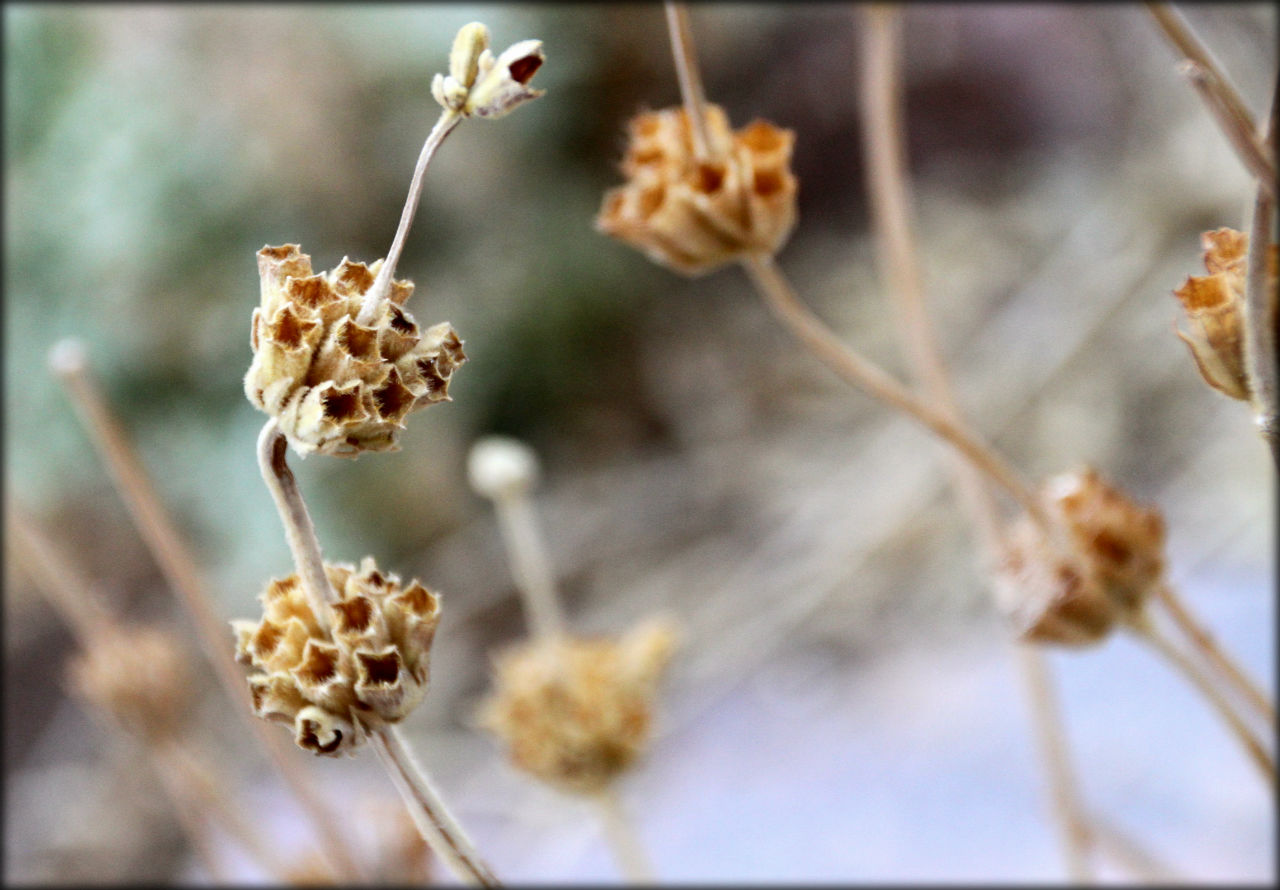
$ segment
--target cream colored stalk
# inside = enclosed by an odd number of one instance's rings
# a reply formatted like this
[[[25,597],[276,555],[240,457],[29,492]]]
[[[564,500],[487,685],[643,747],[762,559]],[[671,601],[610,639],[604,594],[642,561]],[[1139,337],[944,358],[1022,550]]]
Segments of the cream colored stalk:
[[[524,443],[494,435],[473,445],[468,462],[468,477],[473,489],[493,503],[508,555],[509,563],[533,638],[544,646],[546,652],[560,654],[557,642],[565,637],[567,627],[551,570],[551,563],[541,536],[530,498],[530,492],[539,475],[536,455]],[[607,841],[622,872],[631,883],[653,883],[654,871],[635,829],[622,804],[614,784],[610,782],[592,796],[601,818]]]

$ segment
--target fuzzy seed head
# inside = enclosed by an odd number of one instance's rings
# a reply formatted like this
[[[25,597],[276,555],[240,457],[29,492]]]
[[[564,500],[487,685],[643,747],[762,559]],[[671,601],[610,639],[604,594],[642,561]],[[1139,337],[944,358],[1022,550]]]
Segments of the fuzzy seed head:
[[[370,556],[357,568],[348,564],[325,564],[328,580],[341,599],[328,606],[328,631],[317,619],[298,575],[271,581],[259,597],[265,610],[262,619],[233,621],[237,660],[256,669],[249,679],[255,715],[292,726],[297,744],[313,753],[334,756],[353,751],[364,739],[365,729],[401,721],[423,698],[428,684],[430,650],[439,618],[439,598],[416,581],[403,588],[397,575],[380,572]]]
[[[403,305],[414,289],[410,281],[394,281],[376,319],[368,326],[356,322],[364,296],[382,266],[382,259],[369,266],[346,259],[328,274],[312,274],[310,257],[300,253],[297,244],[262,248],[258,253],[262,303],[253,311],[251,333],[252,362],[244,381],[245,394],[253,405],[275,418],[292,447],[302,456],[315,452],[342,457],[356,457],[362,452],[398,450],[398,436],[411,412],[449,399],[448,388],[453,371],[466,360],[461,340],[447,321],[422,330]]]
[[[561,638],[527,643],[503,653],[495,662],[495,691],[479,710],[479,723],[499,738],[516,767],[560,789],[587,795],[601,790],[635,762],[648,745],[658,684],[676,642],[672,626],[656,621],[642,625],[618,639]]]
[[[1251,394],[1244,359],[1243,334],[1248,235],[1230,228],[1223,228],[1202,234],[1205,268],[1209,275],[1188,277],[1185,283],[1172,293],[1181,303],[1189,331],[1174,330],[1189,348],[1203,379],[1212,387],[1234,399],[1249,401]],[[1274,291],[1277,283],[1277,245],[1270,245],[1267,255],[1267,287]]]
[[[92,646],[69,662],[67,676],[69,687],[76,695],[104,711],[130,731],[147,738],[155,739],[173,735],[186,715],[192,684],[188,667],[189,655],[170,634],[151,628],[107,629],[95,641]]]
[[[474,491],[483,497],[496,500],[519,496],[530,490],[537,480],[539,471],[537,458],[533,450],[518,440],[500,436],[488,436],[475,443],[468,456],[467,466],[469,482]]]
[[[996,575],[996,599],[1022,640],[1083,647],[1103,640],[1116,625],[1136,621],[1152,592],[1164,579],[1164,521],[1157,510],[1140,506],[1090,468],[1050,478],[1041,489],[1041,497],[1059,535],[1052,541],[1026,516],[1014,524],[1004,542],[1003,560]]]
[[[749,253],[775,254],[784,244],[796,223],[798,183],[790,168],[795,134],[760,119],[734,132],[723,109],[714,105],[706,107],[710,157],[702,160],[695,155],[688,118],[683,107],[639,114],[628,124],[629,140],[621,168],[628,182],[607,192],[595,222],[597,229],[640,250],[652,260],[690,277],[705,274]]]

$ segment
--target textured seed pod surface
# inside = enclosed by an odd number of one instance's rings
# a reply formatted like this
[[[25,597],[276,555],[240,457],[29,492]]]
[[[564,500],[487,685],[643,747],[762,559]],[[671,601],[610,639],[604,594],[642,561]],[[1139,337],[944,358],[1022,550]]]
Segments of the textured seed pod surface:
[[[422,700],[428,684],[430,650],[439,618],[439,598],[416,581],[403,588],[398,577],[378,571],[372,558],[365,557],[358,569],[348,564],[325,564],[329,582],[342,599],[328,606],[327,628],[317,619],[298,575],[270,581],[260,597],[265,612],[259,621],[239,620],[231,622],[237,638],[236,659],[257,669],[249,678],[254,711],[259,717],[292,725],[297,745],[318,754],[333,755],[352,752],[364,739],[364,730],[400,721]]]
[[[1004,542],[1003,560],[996,573],[996,598],[1022,640],[1080,647],[1102,641],[1117,624],[1137,617],[1154,588],[1164,580],[1164,522],[1158,511],[1137,504],[1091,469],[1051,477],[1042,488],[1041,496],[1060,536],[1053,542],[1026,516],[1014,524]]]
[[[708,156],[700,159],[695,153],[688,118],[683,108],[641,113],[628,123],[629,140],[621,167],[627,183],[607,191],[595,223],[598,229],[639,249],[651,259],[687,276],[702,275],[753,251],[773,254],[782,248],[796,221],[798,183],[790,168],[795,135],[760,119],[734,132],[722,107],[707,107]]]
[[[408,413],[447,399],[452,372],[466,360],[461,340],[447,321],[422,330],[403,305],[414,289],[409,281],[395,281],[376,318],[368,326],[356,322],[364,298],[383,263],[379,259],[369,266],[346,259],[328,274],[313,274],[310,258],[295,245],[262,248],[258,253],[262,300],[253,312],[250,337],[253,359],[244,381],[245,395],[254,406],[276,418],[282,431],[298,454],[319,453],[352,458],[365,451],[395,450]]]
[[[68,664],[67,678],[70,689],[81,698],[104,710],[129,730],[149,738],[158,738],[173,734],[187,713],[192,686],[188,669],[189,655],[170,634],[151,628],[110,629],[99,636],[91,647]]]
[[[514,766],[562,790],[586,794],[597,792],[635,762],[648,744],[658,681],[670,657],[676,637],[669,626],[655,622],[641,626],[619,639],[565,638],[527,643],[503,653],[495,662],[495,691],[480,709],[479,723],[500,737]]]

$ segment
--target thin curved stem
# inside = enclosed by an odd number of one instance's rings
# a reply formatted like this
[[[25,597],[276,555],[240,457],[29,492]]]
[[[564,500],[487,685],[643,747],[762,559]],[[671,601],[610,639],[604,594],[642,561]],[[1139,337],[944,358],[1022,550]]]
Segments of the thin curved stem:
[[[348,840],[336,829],[335,818],[296,765],[294,750],[285,738],[250,712],[248,687],[234,658],[226,623],[216,613],[213,599],[190,552],[112,410],[93,379],[81,342],[66,338],[54,345],[49,354],[50,367],[64,386],[135,525],[175,595],[191,619],[204,652],[219,681],[249,729],[260,742],[274,768],[307,813],[319,836],[321,854],[340,877],[361,881],[367,877]]]
[[[1259,184],[1274,199],[1276,174],[1275,161],[1259,141],[1253,115],[1222,68],[1180,13],[1167,3],[1146,2],[1146,7],[1164,37],[1186,60],[1181,69],[1206,104],[1211,114],[1247,169],[1259,180]]]
[[[1246,373],[1256,421],[1270,449],[1276,468],[1280,472],[1280,387],[1277,383],[1278,338],[1280,334],[1280,295],[1270,279],[1267,257],[1273,246],[1273,226],[1276,209],[1273,180],[1260,180],[1255,200],[1246,265],[1246,279],[1243,320],[1243,347]],[[1273,95],[1264,149],[1274,158],[1280,93],[1280,86]]]
[[[370,732],[370,739],[373,747],[392,779],[420,833],[431,847],[461,880],[472,885],[491,887],[502,886],[491,870],[480,857],[469,839],[447,809],[427,774],[415,759],[399,728],[393,725]]]
[[[554,582],[549,560],[528,496],[522,492],[495,498],[494,503],[500,529],[508,551],[512,575],[521,594],[531,632],[534,637],[545,641],[559,638],[565,633],[566,623]]]
[[[1258,685],[1247,676],[1239,664],[1222,649],[1200,620],[1194,617],[1182,600],[1168,584],[1162,584],[1155,591],[1155,601],[1164,607],[1169,616],[1204,658],[1214,666],[1257,711],[1268,724],[1274,724],[1276,717],[1275,707]]]
[[[978,469],[1008,493],[1043,530],[1052,529],[1050,519],[1032,490],[1002,457],[958,422],[926,402],[878,366],[863,357],[842,341],[800,301],[770,256],[751,253],[740,262],[771,310],[803,344],[839,376],[878,400],[914,419],[949,443]]]
[[[266,422],[258,438],[257,455],[262,476],[275,501],[286,535],[296,568],[317,620],[323,627],[328,628],[328,606],[341,600],[328,579],[315,529],[294,477],[286,462],[287,439],[279,430],[277,420],[273,417]]]
[[[375,319],[382,305],[389,295],[394,274],[422,194],[424,176],[428,165],[435,152],[462,118],[457,111],[445,109],[437,120],[425,141],[416,165],[400,220],[390,248],[381,268],[363,301],[356,319],[357,324],[368,325]]]
[[[705,110],[707,104],[686,4],[667,0],[664,4],[669,35],[684,107],[690,123],[694,156],[700,160],[711,158],[712,148],[707,127]]]
[[[1149,644],[1201,693],[1244,748],[1251,762],[1259,769],[1273,794],[1276,793],[1276,769],[1274,761],[1260,742],[1197,664],[1189,658],[1149,621],[1139,621],[1130,626],[1144,642]]]
[[[628,882],[635,884],[653,884],[656,878],[655,873],[646,853],[637,836],[635,828],[623,807],[615,785],[609,784],[595,798],[601,813],[606,836],[621,870]]]

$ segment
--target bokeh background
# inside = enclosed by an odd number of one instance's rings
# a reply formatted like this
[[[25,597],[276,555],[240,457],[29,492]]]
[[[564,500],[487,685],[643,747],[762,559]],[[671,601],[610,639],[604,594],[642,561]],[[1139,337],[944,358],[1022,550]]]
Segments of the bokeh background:
[[[428,88],[460,24],[486,22],[498,49],[527,36],[544,40],[543,98],[501,121],[464,122],[436,156],[399,271],[418,286],[410,307],[421,322],[452,321],[471,359],[453,378],[451,403],[413,415],[400,452],[351,461],[290,457],[329,558],[354,561],[366,554],[444,596],[430,695],[405,728],[459,818],[506,881],[611,881],[618,877],[593,810],[518,776],[471,720],[494,652],[527,632],[490,507],[466,487],[468,448],[491,432],[523,438],[543,460],[537,506],[572,625],[584,633],[618,632],[657,612],[677,618],[685,636],[666,683],[653,750],[620,789],[660,878],[673,881],[1053,881],[1065,878],[1011,647],[976,567],[971,534],[948,490],[944,449],[914,426],[844,386],[778,329],[736,268],[686,281],[592,230],[592,219],[616,172],[629,116],[680,101],[660,4],[102,5],[8,3],[4,9],[4,490],[64,546],[114,610],[194,638],[45,359],[56,340],[74,335],[192,549],[224,619],[255,616],[260,586],[290,569],[284,537],[253,457],[263,418],[242,396],[260,246],[298,242],[320,270],[386,253],[420,144],[437,113]],[[1274,690],[1274,474],[1244,406],[1206,388],[1176,336],[1174,287],[1199,270],[1199,233],[1247,220],[1250,182],[1139,5],[908,5],[905,89],[920,260],[930,303],[965,411],[1032,479],[1089,462],[1166,516],[1172,579],[1228,650]],[[708,93],[741,126],[757,115],[796,131],[801,223],[778,260],[813,308],[868,355],[905,375],[869,237],[857,99],[859,16],[847,4],[694,4],[692,15]],[[75,642],[25,574],[6,558],[4,712],[6,882],[206,881],[142,754],[65,694],[64,668]],[[1087,805],[1137,838],[1178,876],[1198,881],[1269,882],[1275,870],[1273,801],[1213,714],[1152,652],[1121,638],[1050,659]],[[202,750],[279,850],[305,857],[305,828],[207,672],[191,691]],[[1259,113],[1276,78],[1276,12],[1271,4],[1211,4],[1184,10]],[[397,803],[373,756],[322,763],[297,752],[305,770],[367,841],[366,808]],[[245,881],[263,877],[226,842],[225,855]]]

